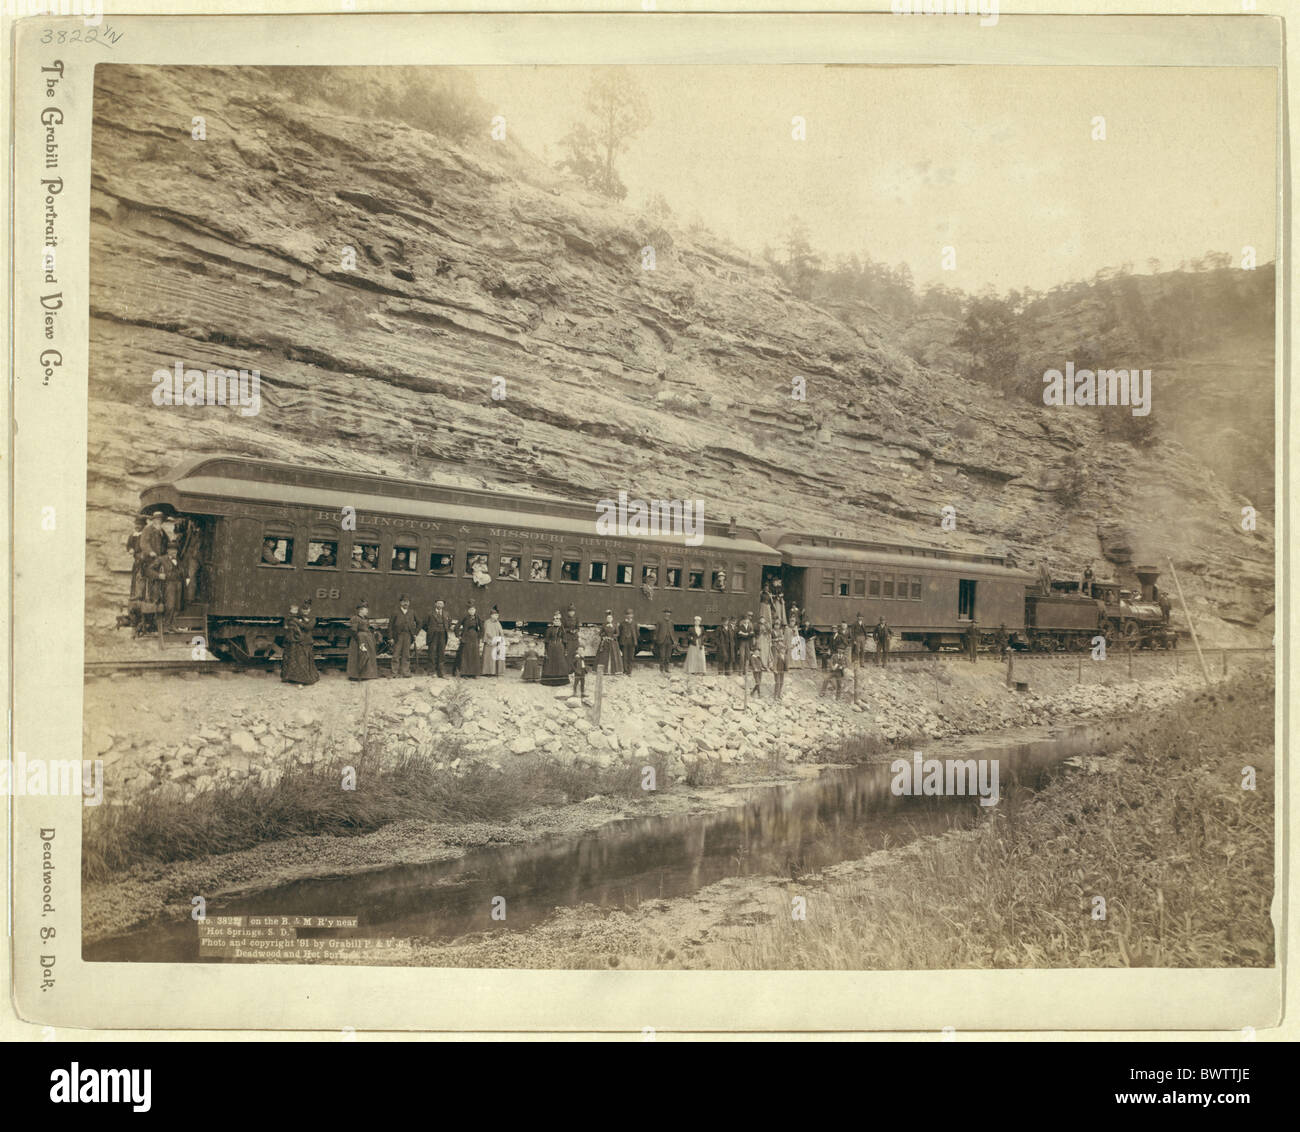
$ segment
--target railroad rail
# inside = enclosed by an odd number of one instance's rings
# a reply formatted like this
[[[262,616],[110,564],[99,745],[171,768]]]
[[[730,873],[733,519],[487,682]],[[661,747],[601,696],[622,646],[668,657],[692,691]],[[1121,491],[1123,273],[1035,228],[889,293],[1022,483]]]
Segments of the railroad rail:
[[[239,663],[214,659],[207,660],[151,658],[119,660],[91,660],[85,662],[84,671],[86,677],[101,677],[121,673],[134,675],[199,673],[207,675],[275,671],[279,659]],[[891,651],[887,664],[929,662],[969,662],[968,653],[955,651],[931,652],[923,650]],[[1087,658],[1087,653],[1015,651],[1013,655],[1017,666],[1024,662],[1077,663]],[[1107,656],[1111,659],[1132,657],[1173,659],[1180,663],[1193,655],[1184,650],[1180,655],[1179,650],[1125,650],[1114,647]],[[1222,660],[1230,655],[1272,653],[1276,649],[1270,647],[1251,647],[1206,648],[1202,650],[1208,660]],[[345,658],[317,658],[317,666],[341,666]],[[986,650],[979,655],[981,660],[1002,663],[1002,658]],[[507,667],[519,668],[518,658],[507,658]],[[875,667],[874,656],[870,656],[862,667]],[[648,654],[642,653],[641,660],[650,660]]]

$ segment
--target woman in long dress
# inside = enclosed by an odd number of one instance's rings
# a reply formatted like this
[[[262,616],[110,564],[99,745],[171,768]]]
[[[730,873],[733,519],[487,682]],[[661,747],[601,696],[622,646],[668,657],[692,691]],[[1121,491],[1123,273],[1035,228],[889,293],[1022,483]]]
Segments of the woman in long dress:
[[[466,616],[462,619],[458,628],[459,645],[457,654],[456,671],[463,677],[476,678],[479,674],[482,661],[481,654],[481,645],[484,621],[478,616],[475,604],[471,602],[467,609]]]
[[[773,611],[769,592],[764,589],[760,599],[759,621],[757,637],[758,651],[764,671],[771,671],[771,637],[773,625]]]
[[[285,642],[281,673],[282,681],[303,685],[311,685],[318,681],[319,676],[314,660],[312,644],[315,620],[310,599],[305,599],[300,605],[291,606],[289,614],[285,619]]]
[[[791,631],[788,636],[789,644],[787,668],[791,670],[805,668],[805,645],[800,630],[800,613],[797,605],[792,603],[788,616],[788,621]]]
[[[685,674],[690,675],[702,675],[707,674],[705,647],[705,632],[702,627],[700,616],[695,616],[693,625],[687,630],[687,647],[685,665]]]
[[[355,614],[349,621],[351,636],[348,655],[347,675],[350,680],[366,680],[378,678],[379,674],[377,663],[377,641],[369,620],[368,604],[364,600],[357,605]]]
[[[484,625],[481,674],[485,676],[503,676],[505,672],[505,647],[504,634],[499,618],[498,608],[494,605]]]
[[[545,655],[540,682],[544,685],[553,686],[568,685],[570,667],[566,650],[566,635],[560,611],[556,611],[546,631],[545,640]]]
[[[604,623],[601,628],[597,656],[596,671],[603,671],[607,675],[614,675],[618,670],[619,651],[617,636],[617,627],[614,623],[611,611],[606,611]]]

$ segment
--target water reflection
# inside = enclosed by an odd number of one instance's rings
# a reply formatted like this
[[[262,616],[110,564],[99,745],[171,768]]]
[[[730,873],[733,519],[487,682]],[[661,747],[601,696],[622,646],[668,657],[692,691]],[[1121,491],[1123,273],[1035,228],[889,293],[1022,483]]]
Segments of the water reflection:
[[[399,866],[355,876],[297,881],[242,899],[208,901],[208,915],[289,914],[359,916],[359,927],[343,935],[454,938],[471,932],[526,928],[563,906],[591,903],[607,907],[633,907],[642,900],[684,896],[727,876],[751,874],[791,878],[927,834],[967,825],[978,819],[977,798],[901,797],[891,792],[892,773],[887,764],[827,771],[815,780],[756,790],[746,802],[716,813],[624,819],[582,837],[554,837],[526,844],[477,849],[454,861]],[[1068,756],[1092,749],[1097,739],[1088,727],[1079,727],[1049,739],[949,753],[926,751],[928,757],[999,758],[1002,784],[1000,807],[1015,807],[1017,792],[1036,788],[1050,768]],[[85,948],[87,960],[198,961],[196,925],[185,922],[156,925]],[[491,919],[494,897],[506,900],[506,921]]]

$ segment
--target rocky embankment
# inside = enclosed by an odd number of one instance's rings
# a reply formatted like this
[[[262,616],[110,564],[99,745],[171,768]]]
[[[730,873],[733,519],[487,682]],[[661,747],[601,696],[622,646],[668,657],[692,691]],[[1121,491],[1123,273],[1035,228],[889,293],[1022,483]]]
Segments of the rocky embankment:
[[[1142,657],[1130,682],[1120,661],[1108,671],[1086,661],[1080,683],[1076,664],[1048,661],[1019,666],[1032,687],[1026,694],[1008,690],[1001,664],[896,665],[887,670],[860,668],[856,703],[848,679],[842,700],[818,694],[824,674],[799,669],[789,674],[783,700],[772,700],[770,677],[761,697],[744,697],[739,678],[663,676],[653,671],[604,678],[600,720],[596,722],[592,676],[585,703],[567,691],[522,683],[516,670],[501,678],[380,680],[358,685],[331,671],[309,689],[281,683],[272,676],[166,677],[144,692],[140,676],[92,681],[87,688],[86,756],[104,760],[106,803],[119,804],[156,790],[180,790],[187,799],[216,786],[237,786],[250,778],[269,786],[293,764],[314,765],[369,750],[386,759],[419,752],[452,777],[480,761],[500,768],[511,760],[549,758],[598,768],[659,762],[672,781],[736,781],[834,761],[839,744],[860,736],[883,751],[891,745],[1079,719],[1113,717],[1169,701],[1200,680],[1189,657],[1175,676],[1171,658]]]
[[[91,224],[87,623],[91,650],[113,652],[112,622],[128,585],[127,534],[141,488],[197,455],[228,452],[424,479],[547,492],[592,503],[621,487],[639,498],[702,498],[707,515],[759,528],[786,528],[1047,559],[1062,575],[1095,561],[1099,577],[1174,557],[1205,640],[1235,644],[1273,608],[1273,537],[1266,515],[1254,534],[1240,529],[1243,503],[1194,453],[1168,441],[1141,450],[1103,437],[1091,416],[1012,400],[909,356],[896,328],[869,306],[824,308],[795,297],[765,265],[719,239],[593,196],[516,145],[490,141],[489,124],[463,144],[380,117],[351,116],[346,89],[326,105],[299,89],[301,69],[100,66],[97,70]],[[155,407],[151,374],[176,364],[260,371],[262,411],[247,417],[223,407]],[[1060,492],[1063,467],[1085,449],[1095,470],[1076,491]],[[367,68],[337,68],[317,82],[373,83]],[[957,530],[941,529],[941,507],[956,508]],[[203,113],[207,137],[191,138],[192,117]],[[655,248],[655,270],[643,269],[644,246]]]

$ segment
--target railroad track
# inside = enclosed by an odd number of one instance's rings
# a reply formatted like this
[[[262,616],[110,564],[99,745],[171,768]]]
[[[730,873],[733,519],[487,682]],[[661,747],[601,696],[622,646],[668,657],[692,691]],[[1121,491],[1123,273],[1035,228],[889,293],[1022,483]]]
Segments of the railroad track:
[[[248,663],[225,662],[214,659],[208,660],[150,658],[115,661],[94,660],[85,662],[84,671],[87,677],[109,676],[118,673],[140,675],[152,673],[165,674],[193,672],[206,675],[275,670],[279,660],[266,660]],[[931,652],[930,651],[892,651],[888,663],[969,662],[968,654],[956,651]],[[1038,652],[1020,651],[1013,654],[1017,665],[1025,661],[1076,662],[1088,654],[1083,652]],[[1275,652],[1272,647],[1217,648],[1202,649],[1208,659],[1220,660],[1224,655],[1265,654]],[[1133,650],[1131,655],[1137,659],[1156,657],[1168,659],[1175,657],[1175,650]],[[336,666],[345,663],[345,658],[317,658],[317,666]],[[1116,648],[1108,656],[1113,659],[1130,656],[1127,652]],[[1194,659],[1194,650],[1180,650],[1181,659]],[[980,653],[981,660],[999,660],[992,653]],[[874,661],[869,659],[863,667],[874,667]],[[649,661],[649,656],[642,653],[641,661]],[[508,659],[507,666],[519,668],[518,661],[512,666]]]

